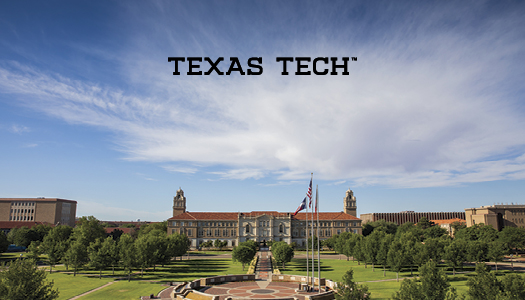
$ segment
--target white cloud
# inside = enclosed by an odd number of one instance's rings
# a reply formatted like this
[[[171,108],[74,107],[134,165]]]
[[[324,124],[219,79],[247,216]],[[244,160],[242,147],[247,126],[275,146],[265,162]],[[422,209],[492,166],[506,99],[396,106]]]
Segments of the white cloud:
[[[10,131],[14,133],[21,134],[26,132],[30,132],[31,131],[30,128],[27,127],[22,125],[14,124],[10,127]]]
[[[386,185],[398,187],[439,186],[507,179],[524,179],[525,163],[521,157],[490,160],[517,148],[521,155],[525,150],[525,117],[516,107],[517,100],[512,95],[518,91],[521,73],[514,60],[523,48],[523,41],[510,33],[504,19],[494,23],[480,36],[452,30],[435,31],[431,17],[420,24],[408,23],[391,37],[389,31],[374,41],[350,46],[341,43],[325,44],[316,40],[292,41],[285,52],[298,56],[357,56],[359,61],[349,63],[350,76],[280,76],[280,65],[273,60],[282,49],[270,46],[257,52],[264,57],[264,74],[260,76],[172,76],[172,63],[167,63],[165,49],[155,51],[149,36],[135,39],[137,46],[122,55],[122,73],[130,85],[142,85],[148,88],[126,91],[96,83],[84,82],[15,63],[0,67],[0,87],[6,92],[23,95],[21,103],[69,122],[103,127],[118,134],[117,143],[130,159],[159,162],[166,171],[193,174],[203,170],[201,166],[222,168],[210,173],[225,179],[257,179],[272,175],[281,181],[308,178],[312,171],[317,178],[343,183],[351,181],[364,185]],[[167,38],[181,53],[202,53],[201,44],[185,48],[174,35]],[[217,49],[233,49],[233,45],[199,28]],[[162,25],[150,20],[152,29]]]

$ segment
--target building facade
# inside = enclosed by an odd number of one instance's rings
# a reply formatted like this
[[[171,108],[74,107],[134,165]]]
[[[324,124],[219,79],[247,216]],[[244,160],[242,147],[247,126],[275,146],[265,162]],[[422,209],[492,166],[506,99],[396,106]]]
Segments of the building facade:
[[[525,205],[493,205],[489,206],[484,206],[477,208],[469,208],[465,209],[467,228],[475,224],[481,224],[490,225],[499,231],[507,226],[518,227],[525,227]]]
[[[384,220],[388,222],[392,222],[400,225],[407,222],[418,223],[421,218],[425,217],[429,220],[435,220],[460,219],[465,220],[465,212],[424,212],[405,211],[397,213],[375,213],[361,214],[360,217],[364,224],[368,222],[372,222],[380,220]]]
[[[0,198],[0,222],[25,222],[46,223],[55,225],[59,224],[68,225],[74,227],[75,225],[76,209],[77,203],[76,201],[54,198],[45,198]]]
[[[306,229],[307,213],[299,213],[295,215],[289,212],[265,211],[257,211],[236,213],[226,212],[186,212],[186,197],[180,188],[173,200],[173,216],[168,221],[168,234],[179,233],[185,234],[190,238],[192,248],[198,248],[203,242],[219,240],[226,241],[228,247],[233,247],[244,241],[251,240],[260,243],[271,241],[284,241],[290,244],[294,242],[300,247],[304,247],[308,236],[311,236],[311,221]],[[356,217],[356,199],[352,191],[348,190],[344,199],[344,212],[319,212],[319,233],[318,237],[322,240],[343,232],[352,232],[358,234],[362,234],[361,220]],[[317,235],[317,226],[314,230],[314,234]],[[311,218],[311,214],[307,217]]]

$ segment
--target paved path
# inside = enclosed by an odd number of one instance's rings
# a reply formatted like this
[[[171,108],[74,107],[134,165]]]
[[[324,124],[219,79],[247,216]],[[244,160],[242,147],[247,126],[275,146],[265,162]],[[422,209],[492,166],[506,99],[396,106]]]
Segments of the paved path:
[[[271,256],[270,252],[266,250],[267,251],[260,251],[256,254],[259,256],[258,262],[256,268],[256,278],[263,280],[271,280],[272,268]]]
[[[97,291],[110,285],[114,283],[116,281],[111,281],[106,284],[94,289],[69,299],[70,300],[74,300],[91,293]]]

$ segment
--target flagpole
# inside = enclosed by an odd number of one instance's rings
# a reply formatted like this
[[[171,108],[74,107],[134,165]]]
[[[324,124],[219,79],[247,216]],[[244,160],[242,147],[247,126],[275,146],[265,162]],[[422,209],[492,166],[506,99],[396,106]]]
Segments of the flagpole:
[[[307,242],[308,236],[308,204],[306,204],[306,218],[305,216],[306,224],[306,230],[305,234],[306,244],[305,242],[306,248],[306,261],[307,267],[306,265],[307,272],[306,281],[308,286],[309,284],[309,266],[308,247],[308,240]]]
[[[316,207],[317,223],[317,227],[318,249],[317,247],[318,251],[318,293],[321,293],[320,286],[321,288],[320,281],[321,278],[320,273],[320,246],[319,227],[319,202],[318,189],[318,185],[316,185]]]
[[[315,288],[315,266],[314,251],[314,218],[313,214],[314,208],[312,205],[311,214],[310,212],[311,218],[311,236],[312,242],[311,240],[312,252],[312,287]]]
[[[309,264],[308,245],[308,235],[309,237],[308,230],[308,209],[309,203],[307,203],[306,206],[306,213],[305,218],[306,222],[305,233],[306,245],[306,249],[307,275],[306,280],[308,287],[310,283],[309,276]],[[309,198],[309,201],[311,201],[311,192],[310,187],[312,186],[309,186],[309,189],[307,193],[307,197]],[[312,183],[313,177],[313,173],[311,173],[311,179],[310,184]]]

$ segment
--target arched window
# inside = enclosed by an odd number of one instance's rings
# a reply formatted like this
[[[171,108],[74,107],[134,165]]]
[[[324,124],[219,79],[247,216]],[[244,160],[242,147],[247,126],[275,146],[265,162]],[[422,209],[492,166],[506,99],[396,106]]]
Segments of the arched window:
[[[284,227],[282,223],[279,225],[279,232],[282,233],[284,232]]]
[[[246,228],[245,232],[248,233],[250,232],[250,228],[248,223],[246,226]]]

